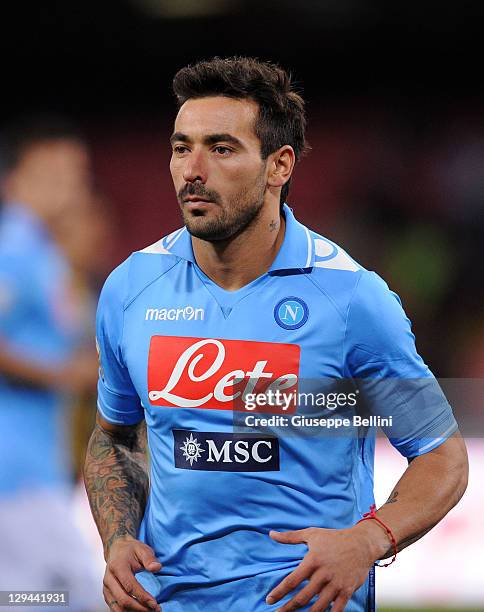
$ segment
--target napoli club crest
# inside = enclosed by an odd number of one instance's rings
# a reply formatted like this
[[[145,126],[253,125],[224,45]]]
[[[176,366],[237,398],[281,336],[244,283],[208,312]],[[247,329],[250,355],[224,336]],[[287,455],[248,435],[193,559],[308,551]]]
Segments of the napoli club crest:
[[[278,302],[274,309],[274,317],[279,326],[288,330],[297,329],[303,326],[309,318],[309,310],[307,305],[301,298],[290,296],[292,297],[287,297]]]

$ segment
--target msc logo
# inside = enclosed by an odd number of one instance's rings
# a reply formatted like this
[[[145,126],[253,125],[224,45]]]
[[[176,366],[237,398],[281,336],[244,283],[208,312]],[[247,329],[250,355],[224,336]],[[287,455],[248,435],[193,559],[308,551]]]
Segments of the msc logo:
[[[206,432],[179,430],[172,430],[174,441],[174,454],[175,468],[209,471],[251,472],[262,471],[279,471],[279,441],[276,437],[266,436],[242,436],[237,434],[221,432]]]
[[[274,309],[274,317],[279,326],[285,329],[297,329],[303,326],[308,319],[309,311],[305,302],[300,298],[290,296],[292,297],[287,297],[278,302]]]
[[[158,309],[154,308],[147,308],[145,315],[145,321],[161,320],[178,321],[180,318],[184,320],[204,320],[204,308],[195,308],[192,306],[188,305],[182,308],[162,308]]]

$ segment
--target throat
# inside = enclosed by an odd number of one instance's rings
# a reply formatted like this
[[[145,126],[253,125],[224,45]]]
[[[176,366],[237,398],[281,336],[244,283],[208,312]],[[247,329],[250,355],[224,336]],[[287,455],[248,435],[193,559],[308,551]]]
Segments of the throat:
[[[193,250],[197,264],[206,275],[221,288],[227,291],[235,291],[247,285],[267,272],[275,259],[284,239],[285,229],[285,222],[282,217],[276,221],[269,222],[263,232],[260,228],[249,235],[241,234],[235,238],[225,241],[209,242],[192,237]],[[276,223],[278,227],[275,232],[274,228]]]

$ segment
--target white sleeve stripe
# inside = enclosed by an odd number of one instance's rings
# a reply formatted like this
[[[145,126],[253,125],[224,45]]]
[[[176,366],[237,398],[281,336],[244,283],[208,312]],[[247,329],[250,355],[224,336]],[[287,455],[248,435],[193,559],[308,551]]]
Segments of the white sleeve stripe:
[[[429,443],[419,449],[419,453],[421,453],[425,451],[438,443],[442,442],[447,439],[447,435],[453,431],[456,427],[455,423],[449,427],[440,437],[434,439]]]
[[[107,415],[102,408],[101,404],[98,399],[97,404],[97,408],[101,415],[104,419],[115,424],[123,425],[123,422],[120,420],[114,419],[110,417],[107,416]]]

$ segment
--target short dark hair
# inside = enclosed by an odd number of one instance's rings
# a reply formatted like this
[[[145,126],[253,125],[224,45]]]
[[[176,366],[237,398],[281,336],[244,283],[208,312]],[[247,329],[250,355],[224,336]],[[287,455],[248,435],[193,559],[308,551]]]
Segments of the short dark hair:
[[[76,125],[67,118],[56,115],[45,114],[20,117],[10,122],[0,133],[0,177],[17,166],[28,149],[38,144],[60,140],[73,140],[85,144],[84,137]]]
[[[187,100],[212,96],[223,96],[239,99],[250,99],[256,102],[259,108],[258,116],[254,127],[255,132],[261,143],[261,159],[266,159],[268,155],[286,144],[292,146],[297,162],[308,149],[305,137],[306,123],[305,106],[303,98],[295,91],[291,75],[276,64],[247,57],[234,57],[224,58],[216,57],[210,60],[202,61],[183,68],[177,72],[173,80],[173,90],[180,108]],[[281,191],[281,208],[289,192],[290,178]]]

